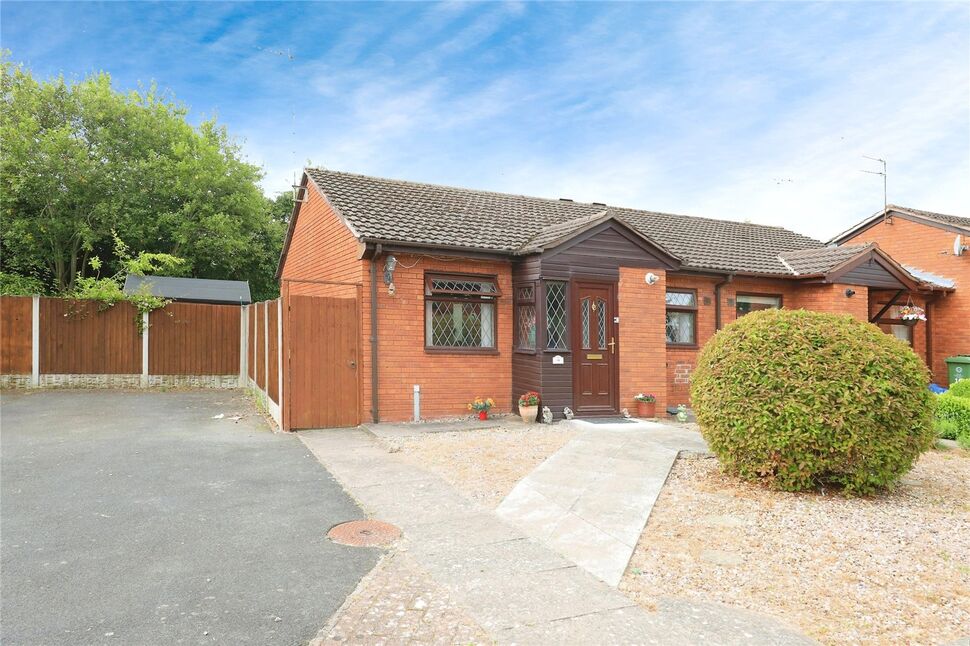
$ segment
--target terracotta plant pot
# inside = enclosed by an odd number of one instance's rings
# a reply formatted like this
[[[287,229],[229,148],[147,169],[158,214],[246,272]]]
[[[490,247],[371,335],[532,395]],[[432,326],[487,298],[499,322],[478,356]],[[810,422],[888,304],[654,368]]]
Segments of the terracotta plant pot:
[[[519,405],[519,413],[523,421],[527,423],[536,423],[539,408],[538,405],[528,406]]]
[[[637,401],[637,416],[641,418],[651,418],[656,417],[656,402],[647,402]]]
[[[479,419],[484,421],[488,419],[488,412],[484,410],[480,410],[482,411],[479,411]]]

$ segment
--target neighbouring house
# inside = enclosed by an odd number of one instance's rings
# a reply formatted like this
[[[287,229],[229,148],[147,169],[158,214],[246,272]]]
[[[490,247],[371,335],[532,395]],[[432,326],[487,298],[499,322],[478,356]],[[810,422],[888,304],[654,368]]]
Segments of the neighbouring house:
[[[123,289],[125,294],[132,294],[147,287],[153,295],[180,302],[239,305],[244,305],[252,303],[249,281],[203,279],[130,274],[126,278]]]
[[[915,278],[942,287],[924,294],[918,302],[925,303],[927,322],[912,328],[902,325],[897,312],[908,303],[909,294],[895,289],[870,292],[872,316],[880,327],[907,341],[925,359],[938,383],[948,384],[946,358],[957,355],[970,355],[970,218],[890,205],[833,238],[831,242],[840,245],[876,244],[897,261]]]
[[[906,269],[876,243],[831,246],[783,228],[638,210],[562,199],[548,199],[408,182],[309,168],[302,178],[278,270],[283,299],[305,296],[357,299],[360,354],[346,357],[347,371],[355,371],[361,421],[404,421],[418,414],[425,418],[467,414],[466,403],[478,396],[495,397],[497,411],[511,411],[518,393],[535,389],[558,418],[568,406],[579,416],[611,416],[633,406],[637,392],[656,394],[659,410],[689,401],[689,383],[700,346],[720,327],[749,312],[776,306],[848,313],[869,321],[873,295],[900,292],[924,303],[953,291],[953,286]],[[922,338],[921,323],[915,326],[916,341]]]

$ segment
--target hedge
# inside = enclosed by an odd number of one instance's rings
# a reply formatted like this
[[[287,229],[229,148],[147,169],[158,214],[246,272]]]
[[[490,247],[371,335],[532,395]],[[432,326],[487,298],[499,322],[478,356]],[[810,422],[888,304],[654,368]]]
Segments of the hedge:
[[[970,398],[970,379],[961,379],[952,384],[946,394],[958,397],[966,398]]]
[[[921,359],[907,345],[870,324],[849,316],[797,310],[766,310],[745,315],[716,334],[701,351],[692,381],[692,404],[705,439],[726,471],[748,480],[762,481],[776,489],[795,491],[833,485],[850,494],[870,494],[893,484],[933,442],[932,395],[928,390],[929,374]]]

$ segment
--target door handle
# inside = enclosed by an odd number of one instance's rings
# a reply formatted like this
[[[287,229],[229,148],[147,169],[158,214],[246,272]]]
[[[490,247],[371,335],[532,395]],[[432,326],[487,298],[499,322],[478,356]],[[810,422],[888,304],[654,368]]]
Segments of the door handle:
[[[611,337],[611,341],[607,344],[610,346],[611,350],[611,354],[615,354],[615,337]]]

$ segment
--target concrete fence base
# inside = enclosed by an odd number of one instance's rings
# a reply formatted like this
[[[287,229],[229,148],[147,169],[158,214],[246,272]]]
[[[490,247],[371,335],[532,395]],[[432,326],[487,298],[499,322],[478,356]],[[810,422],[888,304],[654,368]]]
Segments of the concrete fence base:
[[[45,374],[39,376],[39,388],[84,388],[88,389],[107,388],[140,388],[145,387],[142,374]],[[228,389],[240,388],[239,375],[150,375],[146,386],[155,388],[174,387]],[[31,375],[0,375],[0,388],[10,389],[19,388],[34,388]]]

